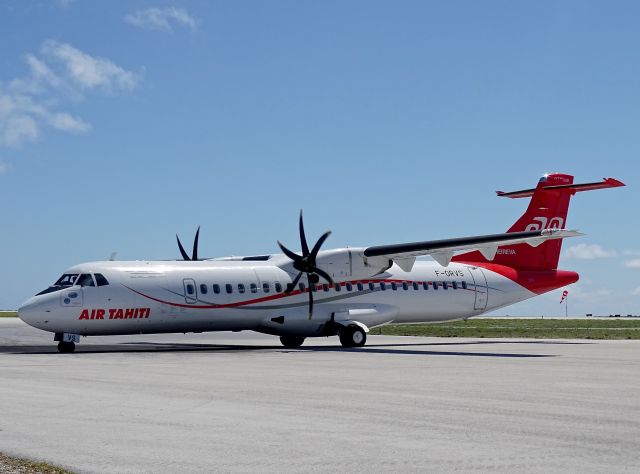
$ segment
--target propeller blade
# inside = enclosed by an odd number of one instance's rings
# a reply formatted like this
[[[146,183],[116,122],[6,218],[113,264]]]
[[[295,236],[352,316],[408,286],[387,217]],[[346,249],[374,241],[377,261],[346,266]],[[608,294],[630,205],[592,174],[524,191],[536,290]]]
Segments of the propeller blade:
[[[331,235],[331,231],[327,231],[320,237],[313,248],[311,252],[312,260],[315,261],[315,259],[321,247],[329,236]]]
[[[322,277],[331,284],[333,285],[334,283],[330,275],[323,270],[317,267],[314,267],[313,271]]]
[[[303,257],[308,255],[309,253],[309,249],[306,238],[304,229],[303,218],[303,214],[301,209],[300,213],[299,222],[299,231],[301,244],[302,252]]]
[[[300,279],[302,275],[302,272],[299,272],[298,274],[290,284],[288,284],[286,289],[285,293],[290,293],[294,290],[296,285]]]
[[[180,252],[182,256],[185,261],[190,261],[191,259],[187,253],[182,245],[180,240],[177,234],[176,233],[176,237]]]
[[[200,226],[198,226],[197,231],[195,235],[193,248],[192,252],[192,256],[191,260],[196,261],[198,260],[198,242],[199,238]]]
[[[302,257],[293,252],[288,249],[279,241],[277,243],[285,255],[295,262],[299,261]]]
[[[314,299],[313,298],[313,290],[311,286],[309,288],[309,320],[311,320],[313,312]]]

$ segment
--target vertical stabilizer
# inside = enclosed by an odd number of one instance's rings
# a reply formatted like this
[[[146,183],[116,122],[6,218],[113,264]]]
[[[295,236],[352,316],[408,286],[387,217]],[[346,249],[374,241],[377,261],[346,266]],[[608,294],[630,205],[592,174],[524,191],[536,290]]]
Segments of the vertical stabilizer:
[[[536,188],[511,192],[497,192],[498,196],[513,198],[522,198],[531,197],[527,210],[511,227],[508,232],[532,231],[546,229],[561,229],[565,228],[570,201],[571,197],[577,192],[614,187],[625,186],[621,182],[611,178],[598,182],[573,185],[573,176],[565,174],[554,173],[544,175],[537,184]],[[536,247],[523,244],[499,247],[493,259],[489,260],[478,251],[468,252],[454,257],[452,261],[475,263],[485,263],[489,262],[523,270],[552,270],[557,269],[562,245],[562,239],[547,241]]]

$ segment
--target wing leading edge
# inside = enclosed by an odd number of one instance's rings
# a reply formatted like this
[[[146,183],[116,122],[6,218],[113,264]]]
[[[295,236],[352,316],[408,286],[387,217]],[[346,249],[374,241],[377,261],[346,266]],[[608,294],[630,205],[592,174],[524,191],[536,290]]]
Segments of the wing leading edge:
[[[531,246],[536,247],[548,240],[559,239],[584,235],[578,231],[562,229],[543,229],[545,230],[528,231],[485,235],[439,240],[367,247],[363,253],[365,257],[384,257],[394,261],[403,268],[412,266],[416,256],[429,255],[442,265],[447,266],[450,262],[454,252],[461,251],[478,250],[489,260],[493,260],[499,246],[525,243]]]

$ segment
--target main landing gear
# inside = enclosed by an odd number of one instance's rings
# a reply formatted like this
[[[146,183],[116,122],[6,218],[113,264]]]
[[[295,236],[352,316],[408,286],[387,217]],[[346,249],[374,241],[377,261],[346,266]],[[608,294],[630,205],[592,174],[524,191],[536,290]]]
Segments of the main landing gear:
[[[62,341],[58,343],[58,351],[61,353],[73,353],[75,350],[75,343],[73,342],[66,342]]]
[[[352,325],[350,326],[342,327],[338,332],[339,338],[342,346],[346,348],[361,347],[366,344],[366,333],[364,329],[357,325]],[[285,348],[291,349],[300,347],[305,342],[305,337],[289,335],[280,336],[280,341]]]
[[[340,341],[343,347],[361,347],[365,345],[366,341],[366,334],[364,330],[358,326],[354,325],[352,326],[348,326],[341,330],[339,334]]]
[[[285,348],[297,348],[301,346],[304,342],[305,338],[301,336],[282,336],[281,335],[280,340],[282,344]]]

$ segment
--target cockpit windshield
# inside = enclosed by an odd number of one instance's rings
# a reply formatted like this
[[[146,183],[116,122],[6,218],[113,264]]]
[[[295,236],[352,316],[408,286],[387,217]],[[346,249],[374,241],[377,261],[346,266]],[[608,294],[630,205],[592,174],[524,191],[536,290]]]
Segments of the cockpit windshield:
[[[97,286],[105,286],[110,284],[103,275],[99,273],[94,274],[86,273],[82,274],[74,273],[70,274],[63,274],[53,285],[39,293],[36,295],[41,295],[57,291],[77,285],[84,287],[90,286],[91,287],[95,287],[97,281]]]
[[[57,291],[73,286],[78,278],[79,274],[75,273],[76,274],[64,274],[51,286],[36,295],[41,295]]]
[[[78,276],[78,274],[63,274],[54,284],[53,286],[72,286],[75,282]]]

